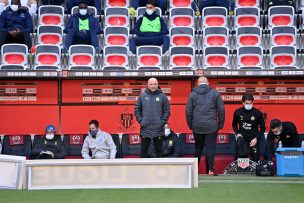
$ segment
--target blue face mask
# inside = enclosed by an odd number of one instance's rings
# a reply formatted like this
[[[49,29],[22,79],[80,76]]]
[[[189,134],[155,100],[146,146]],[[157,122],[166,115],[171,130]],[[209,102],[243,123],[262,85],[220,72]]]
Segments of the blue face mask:
[[[92,137],[96,137],[98,130],[97,129],[95,130],[91,130],[89,131]]]

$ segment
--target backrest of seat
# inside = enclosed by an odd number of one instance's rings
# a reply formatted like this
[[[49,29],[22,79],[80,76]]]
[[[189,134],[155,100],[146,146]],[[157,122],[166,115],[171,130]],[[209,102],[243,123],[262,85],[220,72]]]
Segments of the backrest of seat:
[[[105,26],[124,26],[128,27],[129,25],[129,12],[128,8],[122,7],[107,7],[105,10],[105,20],[106,18]]]
[[[269,8],[268,13],[268,19],[269,25],[270,27],[275,26],[293,26],[294,24],[294,8],[291,6],[273,6]]]
[[[226,67],[228,64],[228,59],[229,55],[228,48],[226,47],[206,47],[204,50],[204,66],[209,67]]]
[[[185,47],[179,46],[181,47],[171,47],[170,50],[171,57],[170,62],[170,66],[176,67],[179,66],[186,67],[190,67],[194,66],[194,48],[192,47]]]
[[[237,54],[238,66],[248,66],[252,67],[257,66],[262,66],[262,62],[263,52],[262,47],[256,46],[246,46],[244,47],[239,47],[237,50]]]
[[[291,46],[274,46],[270,48],[271,66],[273,68],[280,66],[294,66],[296,63],[296,51],[295,47]]]
[[[203,32],[204,34],[204,46],[227,46],[228,44],[228,29],[225,27],[206,27]]]
[[[158,46],[141,46],[137,47],[137,61],[139,66],[161,66],[162,52],[160,47]]]
[[[226,26],[227,24],[227,9],[223,7],[205,7],[202,12],[202,17],[203,27],[212,27],[217,26],[215,27],[222,26]]]
[[[105,47],[104,48],[104,65],[107,66],[128,66],[128,48],[125,46],[107,46]]]
[[[129,7],[129,4],[130,0],[106,0],[106,7]]]
[[[104,32],[105,34],[105,45],[119,45],[123,46],[128,45],[129,39],[129,29],[126,27],[122,27],[117,26],[113,27],[106,27]]]
[[[116,158],[121,158],[121,146],[119,136],[119,134],[111,134],[114,144],[115,143],[117,151],[116,156]]]
[[[190,8],[171,8],[170,11],[170,23],[171,27],[172,27],[179,26],[177,27],[184,26],[193,27],[194,25],[194,14],[192,9]]]
[[[179,136],[180,141],[182,148],[182,154],[185,156],[194,155],[195,151],[195,142],[193,134],[191,134],[181,133]]]
[[[170,30],[170,42],[171,46],[194,46],[194,28],[190,27],[171,27]]]
[[[72,45],[69,49],[69,64],[73,66],[74,65],[84,65],[93,66],[95,63],[95,50],[93,46],[89,45]]]
[[[260,12],[259,8],[253,7],[246,7],[242,8],[237,8],[236,11],[236,19],[235,24],[237,27],[242,26],[259,26],[260,22]]]
[[[26,45],[22,44],[5,44],[1,47],[2,63],[3,64],[9,64],[26,65],[28,61],[27,57],[28,55],[28,49]]]
[[[47,26],[38,26],[38,33],[37,31],[38,39],[38,44],[43,44],[58,45],[62,45],[63,32],[63,28],[59,26],[53,26],[49,25]]]
[[[85,134],[65,134],[63,138],[63,144],[67,153],[67,155],[72,156],[81,156],[81,152],[84,141],[87,135]]]
[[[59,65],[61,62],[60,58],[61,56],[61,49],[58,47],[60,46],[50,45],[37,45],[36,48],[36,53],[35,64],[38,65]]]
[[[64,9],[62,6],[50,5],[41,5],[40,7],[39,5],[38,15],[39,21],[39,25],[54,25],[63,26],[64,24]]]
[[[170,2],[170,7],[172,8],[185,7],[189,7],[190,9],[191,5],[191,0],[169,0]]]
[[[131,157],[139,157],[141,152],[141,137],[138,135],[140,134],[123,134],[122,137],[122,142],[121,140],[122,145],[121,146],[122,158]]]
[[[224,155],[231,155],[235,156],[236,154],[236,141],[235,134],[231,133],[218,133],[216,143],[217,141],[216,150],[216,154],[219,155],[219,154]]]
[[[270,31],[271,41],[271,45],[274,46],[280,45],[295,46],[296,44],[296,28],[293,26],[275,26],[277,27],[272,27]]]
[[[259,7],[260,5],[260,0],[237,0],[235,1],[236,7]]]
[[[31,157],[32,146],[31,137],[30,135],[5,135],[3,139],[2,153],[5,154],[10,155],[21,156],[25,156],[29,158]]]
[[[259,46],[261,45],[262,37],[262,31],[260,27],[250,27],[244,26],[246,27],[238,27],[236,31],[237,41],[237,46]]]

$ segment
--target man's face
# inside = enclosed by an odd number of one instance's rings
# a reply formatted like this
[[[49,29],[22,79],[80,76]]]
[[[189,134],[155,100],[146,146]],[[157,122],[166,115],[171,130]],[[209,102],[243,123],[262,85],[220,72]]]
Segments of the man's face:
[[[282,126],[278,127],[277,127],[273,129],[271,129],[272,131],[275,135],[279,135],[280,134],[282,130]]]
[[[148,83],[148,89],[149,89],[153,92],[157,90],[158,88],[158,81],[154,79],[155,80],[149,80]]]
[[[92,131],[97,130],[97,127],[94,125],[96,124],[92,124],[90,125],[89,126],[89,130],[94,130]]]
[[[243,103],[243,105],[252,105],[253,103],[253,101],[251,100],[245,100]]]
[[[146,6],[146,10],[147,9],[155,11],[156,8],[151,4],[147,4]]]
[[[16,5],[20,5],[20,0],[12,0],[11,3],[11,4]]]

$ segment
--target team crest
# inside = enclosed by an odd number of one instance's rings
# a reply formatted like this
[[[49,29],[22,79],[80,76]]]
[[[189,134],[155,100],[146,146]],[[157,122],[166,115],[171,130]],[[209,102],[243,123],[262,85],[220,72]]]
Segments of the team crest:
[[[195,140],[193,134],[187,134],[186,137],[186,143],[189,144],[194,144],[195,142]]]
[[[255,121],[255,117],[253,115],[251,118],[251,121]]]
[[[137,134],[133,134],[129,135],[129,143],[132,144],[140,144],[141,142],[141,137]]]
[[[71,143],[69,144],[83,144],[83,136],[81,135],[72,135],[71,138]]]
[[[158,97],[156,97],[156,101],[160,101],[160,98]]]
[[[10,145],[16,145],[23,144],[23,138],[22,140],[21,136],[17,135],[13,136],[12,136],[10,140]]]
[[[131,127],[133,123],[133,114],[128,113],[125,113],[121,114],[121,122],[124,127],[125,128],[127,129]]]
[[[247,168],[248,166],[249,168],[250,162],[249,164],[249,159],[247,158],[238,158],[237,160],[238,164],[238,168],[239,167],[243,169]]]

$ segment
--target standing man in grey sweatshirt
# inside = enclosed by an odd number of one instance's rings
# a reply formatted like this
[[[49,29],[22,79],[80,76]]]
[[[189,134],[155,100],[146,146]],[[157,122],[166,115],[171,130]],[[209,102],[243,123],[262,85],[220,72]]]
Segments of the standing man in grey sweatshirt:
[[[166,126],[170,115],[170,106],[169,101],[167,97],[158,86],[158,82],[156,78],[150,78],[148,81],[147,87],[145,91],[139,95],[137,102],[135,106],[135,115],[137,120],[140,125],[141,147],[141,158],[147,158],[148,151],[150,144],[152,138],[156,153],[156,157],[162,157],[163,153],[162,147],[163,145],[163,139],[165,124]]]
[[[216,146],[216,142],[218,130],[222,129],[224,125],[225,115],[225,110],[223,101],[220,94],[217,90],[211,88],[206,77],[200,77],[198,80],[198,87],[194,88],[188,99],[186,107],[186,117],[188,126],[193,132],[194,137],[195,141],[195,157],[197,157],[199,163],[201,157],[204,146],[206,147],[206,160],[207,170],[209,175],[215,175],[214,170],[214,159]]]
[[[89,132],[87,137],[85,138],[81,152],[84,159],[114,159],[117,151],[116,146],[113,140],[111,135],[103,131],[99,128],[99,122],[96,120],[91,120],[89,123]],[[89,155],[91,150],[91,152],[92,156]]]

